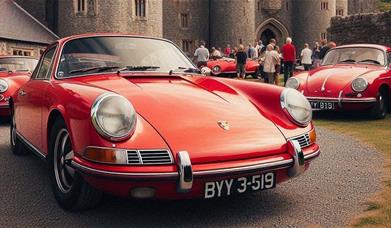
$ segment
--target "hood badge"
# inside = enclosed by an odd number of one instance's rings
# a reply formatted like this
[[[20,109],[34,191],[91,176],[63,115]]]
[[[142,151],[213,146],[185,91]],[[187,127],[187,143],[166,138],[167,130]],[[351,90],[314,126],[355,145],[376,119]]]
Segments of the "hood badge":
[[[230,129],[230,123],[229,125],[228,121],[219,121],[217,122],[219,126],[223,129],[227,131],[228,130]]]

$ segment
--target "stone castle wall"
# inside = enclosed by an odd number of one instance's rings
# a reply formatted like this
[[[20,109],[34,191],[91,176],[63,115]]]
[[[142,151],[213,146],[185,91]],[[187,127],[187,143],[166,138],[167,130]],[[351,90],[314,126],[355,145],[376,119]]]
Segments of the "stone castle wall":
[[[46,45],[40,44],[36,44],[27,42],[23,42],[11,40],[3,39],[0,38],[0,56],[3,55],[13,55],[15,50],[16,51],[21,51],[22,53],[27,52],[32,55],[30,55],[30,56],[38,58],[41,54],[46,48]],[[22,55],[24,54],[20,54],[18,55]]]
[[[377,8],[379,1],[380,0],[348,0],[348,14],[350,15],[362,13],[372,13],[377,11],[378,10]]]
[[[370,43],[381,44],[391,46],[391,11],[385,13],[365,14],[359,14],[346,17],[342,18],[332,18],[330,27],[328,30],[328,39],[334,41],[339,45],[345,44],[360,43]]]

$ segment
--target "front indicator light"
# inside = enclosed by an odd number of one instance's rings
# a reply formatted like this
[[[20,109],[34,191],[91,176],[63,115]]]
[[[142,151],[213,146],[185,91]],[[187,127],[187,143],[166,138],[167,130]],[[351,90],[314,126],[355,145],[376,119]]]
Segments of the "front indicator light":
[[[309,137],[311,145],[312,144],[316,142],[316,136],[317,138],[315,129],[313,129],[309,132]]]
[[[127,154],[126,150],[118,149],[92,147],[88,147],[84,152],[83,157],[88,160],[95,162],[101,163],[112,164],[127,164]]]

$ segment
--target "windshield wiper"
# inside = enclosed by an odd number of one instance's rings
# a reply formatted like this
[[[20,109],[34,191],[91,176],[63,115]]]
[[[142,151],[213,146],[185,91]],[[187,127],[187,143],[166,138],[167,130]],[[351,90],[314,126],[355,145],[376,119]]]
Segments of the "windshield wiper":
[[[382,64],[378,61],[371,59],[367,59],[359,61],[356,63],[362,63],[367,62],[379,65],[380,65]]]
[[[339,62],[340,63],[356,63],[356,61],[352,59],[348,59],[344,60]]]
[[[142,71],[155,70],[161,68],[158,66],[127,66],[118,70],[118,73],[125,71]]]
[[[120,68],[119,66],[103,66],[101,67],[96,67],[86,68],[74,70],[67,72],[70,74],[79,73],[83,73],[93,71],[101,72],[110,70]]]
[[[196,68],[186,67],[178,67],[178,68],[174,70],[170,70],[169,73],[171,75],[176,72],[190,73],[201,74],[201,71],[200,70]]]

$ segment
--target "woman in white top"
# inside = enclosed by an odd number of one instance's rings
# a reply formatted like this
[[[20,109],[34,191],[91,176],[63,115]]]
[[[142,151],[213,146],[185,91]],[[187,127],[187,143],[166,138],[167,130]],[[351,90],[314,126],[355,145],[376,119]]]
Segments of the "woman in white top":
[[[273,45],[269,44],[267,47],[265,55],[264,66],[264,71],[267,75],[268,76],[268,80],[267,80],[269,84],[273,84],[275,83],[275,79],[276,65],[279,65],[280,63],[280,57],[278,52],[274,50],[274,49]]]
[[[313,53],[311,49],[309,49],[309,47],[308,43],[305,43],[304,48],[301,52],[301,63],[303,64],[305,71],[306,71],[310,70],[312,63],[312,53]]]

